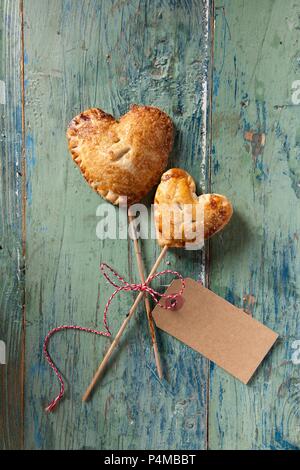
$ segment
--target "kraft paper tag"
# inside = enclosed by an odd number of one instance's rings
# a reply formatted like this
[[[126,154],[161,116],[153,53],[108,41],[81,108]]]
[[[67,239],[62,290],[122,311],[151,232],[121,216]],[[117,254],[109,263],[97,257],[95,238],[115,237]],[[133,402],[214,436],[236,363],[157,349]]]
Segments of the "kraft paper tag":
[[[278,337],[277,334],[241,310],[192,279],[187,278],[184,293],[174,309],[169,310],[156,306],[153,311],[153,317],[157,326],[209,359],[246,384],[275,342]],[[182,286],[180,280],[174,280],[165,293],[169,294],[178,292]],[[164,298],[161,303],[165,302]]]

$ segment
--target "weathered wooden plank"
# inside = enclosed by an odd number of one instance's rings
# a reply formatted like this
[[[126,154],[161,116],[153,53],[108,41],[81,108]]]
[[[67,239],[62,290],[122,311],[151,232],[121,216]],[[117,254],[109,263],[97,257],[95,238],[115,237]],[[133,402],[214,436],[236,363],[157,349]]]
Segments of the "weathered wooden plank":
[[[23,444],[22,375],[23,375],[22,358],[23,347],[22,310],[24,287],[22,244],[22,184],[21,180],[22,128],[22,100],[20,71],[21,47],[21,18],[18,1],[14,2],[1,0],[0,5],[0,144],[1,151],[0,168],[0,341],[5,342],[6,356],[6,365],[0,364],[0,449],[14,449],[21,448]]]
[[[300,446],[299,379],[299,367],[291,362],[293,341],[299,338],[299,296],[300,266],[299,243],[300,218],[299,195],[299,106],[294,106],[291,100],[293,80],[299,79],[299,4],[291,0],[283,2],[277,0],[216,1],[215,16],[212,174],[212,189],[230,196],[236,209],[233,221],[224,234],[212,242],[211,288],[237,305],[248,309],[250,313],[280,334],[280,340],[248,386],[244,386],[218,369],[211,366],[209,417],[209,447],[230,449],[296,449]]]
[[[51,343],[51,352],[68,381],[66,399],[53,415],[46,415],[42,409],[57,391],[57,383],[46,365],[41,353],[43,337],[51,327],[63,323],[75,323],[100,326],[108,291],[97,270],[101,259],[110,263],[128,278],[138,279],[132,247],[124,240],[97,240],[95,233],[97,219],[95,215],[97,206],[103,202],[87,186],[68,155],[65,137],[66,125],[73,115],[90,106],[98,106],[118,116],[126,111],[131,103],[142,103],[160,106],[172,115],[178,129],[175,147],[170,164],[185,167],[203,184],[205,165],[205,143],[202,137],[205,83],[207,72],[207,2],[189,0],[183,2],[161,1],[39,0],[25,0],[25,60],[27,199],[27,234],[26,307],[29,324],[26,337],[26,406],[25,435],[27,448],[112,448],[206,448],[206,392],[207,362],[175,340],[161,334],[160,343],[167,380],[160,383],[156,375],[143,308],[127,332],[119,352],[90,403],[81,405],[81,396],[108,344],[108,340],[70,332],[58,335]],[[196,276],[203,272],[201,254],[179,252],[169,254],[169,262],[186,275]],[[125,295],[116,300],[110,314],[110,328],[115,332],[133,297]],[[146,263],[149,268],[158,252],[154,241],[144,242]],[[98,302],[99,284],[101,295]]]

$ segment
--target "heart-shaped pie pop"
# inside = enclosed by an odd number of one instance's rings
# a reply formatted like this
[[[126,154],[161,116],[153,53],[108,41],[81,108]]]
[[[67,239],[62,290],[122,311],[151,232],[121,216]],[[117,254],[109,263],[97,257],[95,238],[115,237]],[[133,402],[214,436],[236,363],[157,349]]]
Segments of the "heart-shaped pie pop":
[[[173,123],[167,114],[155,107],[133,105],[129,112],[123,116],[118,121],[112,116],[96,108],[89,109],[76,116],[69,125],[67,135],[70,151],[74,160],[78,165],[87,182],[103,197],[114,204],[118,204],[122,201],[122,197],[127,197],[128,206],[135,203],[144,197],[158,181],[167,164],[167,160],[173,144]]]
[[[189,244],[196,242],[196,244],[213,235],[222,229],[229,221],[232,215],[233,210],[230,201],[224,196],[217,194],[204,194],[200,196],[195,195],[196,187],[193,178],[184,170],[177,168],[173,168],[163,174],[155,196],[155,220],[159,244],[162,246],[177,247],[183,247]]]

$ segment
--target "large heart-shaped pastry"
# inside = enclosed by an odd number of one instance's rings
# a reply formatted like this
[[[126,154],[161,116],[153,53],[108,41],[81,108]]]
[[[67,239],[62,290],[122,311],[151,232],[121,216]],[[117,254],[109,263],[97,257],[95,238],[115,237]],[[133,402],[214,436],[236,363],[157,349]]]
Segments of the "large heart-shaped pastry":
[[[158,181],[166,166],[168,157],[173,145],[173,127],[172,122],[168,115],[154,107],[133,105],[129,112],[123,116],[118,121],[112,116],[96,108],[89,109],[76,116],[69,125],[67,135],[70,151],[74,160],[78,165],[87,182],[103,197],[114,204],[119,204],[126,197],[129,205],[138,201],[144,197]]]
[[[163,174],[155,196],[155,220],[159,244],[162,246],[177,247],[183,247],[194,242],[199,242],[195,234],[200,235],[200,239],[204,240],[218,232],[228,223],[232,215],[233,210],[230,201],[224,196],[217,194],[204,194],[200,196],[195,195],[196,187],[193,178],[184,170],[177,168],[173,168]],[[183,215],[186,208],[189,212],[190,216],[184,219]],[[170,210],[175,212],[170,216]],[[167,219],[167,224],[163,224]]]

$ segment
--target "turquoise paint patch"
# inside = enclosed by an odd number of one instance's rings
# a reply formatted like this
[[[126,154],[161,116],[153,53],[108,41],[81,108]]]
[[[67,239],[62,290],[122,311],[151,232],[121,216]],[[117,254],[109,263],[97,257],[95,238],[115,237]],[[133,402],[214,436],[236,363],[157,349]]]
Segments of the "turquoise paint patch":
[[[213,165],[213,171],[215,177],[216,175],[220,169],[220,165],[218,160],[214,160]]]
[[[272,446],[271,444],[271,450],[277,450],[275,449],[286,450],[299,450],[299,447],[289,442],[283,438],[283,432],[277,429],[275,432],[275,439],[279,446],[278,445]]]
[[[26,199],[29,205],[33,204],[32,203],[32,186],[30,182],[28,180],[26,183]]]
[[[44,438],[41,432],[40,427],[39,420],[39,416],[37,412],[34,415],[34,439],[36,446],[37,449],[41,449],[43,445]]]
[[[220,80],[219,75],[214,75],[213,82],[213,93],[215,97],[218,96],[219,87],[220,83]]]

